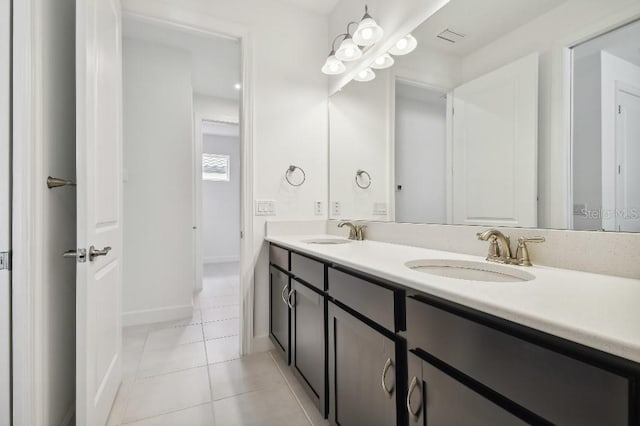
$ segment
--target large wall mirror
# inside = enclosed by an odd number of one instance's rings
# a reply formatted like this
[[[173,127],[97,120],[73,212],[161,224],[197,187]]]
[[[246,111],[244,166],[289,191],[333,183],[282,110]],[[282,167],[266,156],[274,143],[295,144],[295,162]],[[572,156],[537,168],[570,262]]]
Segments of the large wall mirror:
[[[350,82],[329,98],[330,139],[330,218],[405,222],[640,232],[640,9],[637,3],[623,0],[592,1],[576,0],[452,0],[412,32],[419,44],[409,55],[396,57],[394,67],[376,71],[376,78],[368,82]]]

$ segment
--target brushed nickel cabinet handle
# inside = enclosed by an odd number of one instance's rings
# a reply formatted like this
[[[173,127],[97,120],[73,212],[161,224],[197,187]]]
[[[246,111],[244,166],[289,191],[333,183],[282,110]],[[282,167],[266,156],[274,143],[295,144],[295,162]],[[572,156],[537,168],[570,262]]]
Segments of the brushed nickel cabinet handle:
[[[287,290],[288,286],[286,285],[284,285],[281,294],[281,298],[283,302],[284,303],[288,305],[288,304],[285,298],[285,291]]]
[[[408,390],[406,404],[407,410],[413,422],[418,422],[422,404],[422,403],[418,406],[415,411],[411,406],[411,397],[415,389],[417,389],[419,383],[417,377],[414,376],[412,379]]]
[[[394,388],[393,389],[393,385],[389,390],[386,385],[385,381],[388,371],[393,365],[391,358],[387,358],[382,371],[381,380],[381,385],[383,390],[387,395],[390,399],[392,397]]]
[[[289,307],[289,308],[293,309],[295,304],[295,300],[293,303],[291,300],[292,295],[295,295],[295,291],[294,289],[290,289],[292,290],[288,293],[287,300],[287,304]]]

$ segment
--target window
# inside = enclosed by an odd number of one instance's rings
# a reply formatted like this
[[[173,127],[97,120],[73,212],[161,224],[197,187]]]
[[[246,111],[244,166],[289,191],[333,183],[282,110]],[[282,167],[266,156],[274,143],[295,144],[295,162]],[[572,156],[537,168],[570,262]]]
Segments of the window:
[[[202,160],[203,180],[212,181],[219,181],[228,182],[230,179],[230,157],[227,155],[223,155],[203,153]]]

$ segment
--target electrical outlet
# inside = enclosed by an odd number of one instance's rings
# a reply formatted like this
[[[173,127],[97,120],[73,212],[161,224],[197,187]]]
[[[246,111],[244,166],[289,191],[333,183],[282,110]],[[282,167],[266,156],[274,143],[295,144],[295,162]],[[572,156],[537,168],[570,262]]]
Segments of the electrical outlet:
[[[324,210],[323,206],[323,202],[318,200],[314,202],[314,214],[317,215],[323,215],[323,210]]]
[[[255,200],[255,216],[276,216],[275,207],[275,201],[271,200]]]
[[[336,217],[341,215],[341,204],[339,201],[335,201],[331,203],[331,206],[332,216]]]

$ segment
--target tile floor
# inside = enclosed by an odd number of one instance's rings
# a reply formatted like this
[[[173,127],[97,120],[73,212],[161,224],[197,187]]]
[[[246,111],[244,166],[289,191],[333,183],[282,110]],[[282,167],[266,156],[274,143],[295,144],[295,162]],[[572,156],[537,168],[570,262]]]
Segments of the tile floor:
[[[172,322],[126,328],[123,333],[124,379],[111,412],[108,425],[141,425],[182,426],[213,425],[219,426],[246,425],[276,426],[327,425],[277,352],[256,353],[242,358],[238,355],[239,282],[236,263],[206,268],[202,291],[195,299],[193,315],[188,319]]]

